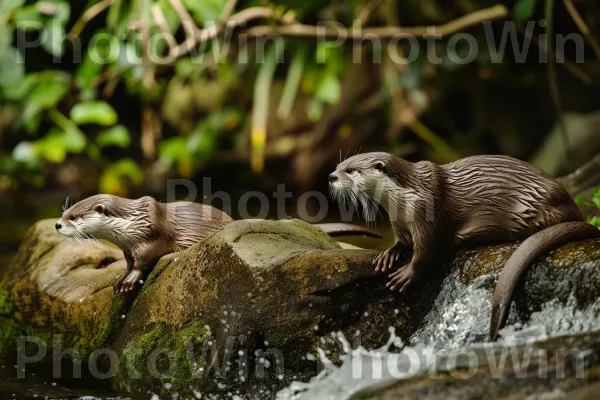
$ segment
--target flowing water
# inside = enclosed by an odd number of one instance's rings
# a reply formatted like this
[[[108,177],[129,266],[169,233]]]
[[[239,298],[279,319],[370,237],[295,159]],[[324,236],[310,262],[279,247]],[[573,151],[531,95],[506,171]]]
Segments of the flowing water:
[[[490,290],[494,282],[494,276],[481,276],[469,285],[457,284],[454,278],[447,279],[423,327],[411,337],[409,343],[403,344],[390,329],[390,341],[380,349],[350,348],[345,338],[338,334],[345,351],[341,366],[333,365],[321,352],[321,356],[325,361],[325,368],[307,383],[295,382],[277,394],[279,400],[330,399],[343,400],[370,389],[385,386],[395,381],[447,371],[455,371],[459,368],[476,368],[479,362],[487,357],[499,365],[517,344],[524,344],[555,337],[600,330],[600,299],[583,309],[579,309],[573,297],[564,304],[554,301],[546,303],[539,312],[533,313],[527,323],[519,321],[515,311],[511,311],[506,327],[500,331],[502,337],[494,344],[482,342],[486,339],[491,309]],[[467,362],[463,361],[466,355],[473,355]],[[401,351],[389,351],[392,346]]]

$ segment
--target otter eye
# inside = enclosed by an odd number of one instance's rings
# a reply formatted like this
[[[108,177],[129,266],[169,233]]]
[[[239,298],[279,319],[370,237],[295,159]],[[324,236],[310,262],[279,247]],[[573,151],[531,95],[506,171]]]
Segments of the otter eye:
[[[72,215],[68,218],[72,221],[74,221],[79,217],[76,215]]]
[[[346,171],[347,174],[350,174],[356,171],[356,169],[352,168],[347,168]]]

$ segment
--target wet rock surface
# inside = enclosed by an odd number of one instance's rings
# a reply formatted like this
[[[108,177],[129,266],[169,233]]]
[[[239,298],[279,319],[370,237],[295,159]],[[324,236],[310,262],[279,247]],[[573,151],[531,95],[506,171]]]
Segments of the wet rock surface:
[[[24,334],[36,334],[50,343],[53,334],[63,334],[62,348],[75,347],[85,361],[94,348],[109,347],[119,356],[116,374],[110,381],[113,387],[132,392],[178,392],[191,396],[195,390],[221,394],[241,392],[256,397],[268,397],[294,380],[305,380],[318,373],[317,348],[322,348],[334,361],[341,352],[339,341],[330,338],[330,332],[342,331],[354,347],[378,348],[388,340],[390,325],[405,342],[421,327],[423,319],[431,312],[444,278],[466,285],[486,275],[493,281],[517,245],[500,245],[462,251],[449,266],[440,266],[438,273],[406,294],[393,294],[385,288],[386,276],[376,274],[371,263],[375,251],[343,248],[331,238],[309,224],[298,220],[282,221],[247,220],[234,222],[202,242],[181,252],[163,257],[138,290],[126,296],[113,296],[112,284],[125,267],[121,252],[115,248],[83,246],[67,242],[54,231],[54,220],[46,220],[32,227],[0,286],[0,318],[3,328],[1,346],[6,354],[14,353],[16,338]],[[598,297],[600,257],[600,240],[568,244],[534,264],[517,296],[516,309],[524,319],[550,300],[564,301],[574,295],[579,306],[584,307]],[[444,380],[428,382],[419,379],[407,393],[438,393],[444,389]],[[487,373],[482,369],[478,373],[483,380]],[[490,318],[484,311],[478,318]],[[397,395],[404,382],[394,389]],[[460,385],[447,380],[447,385]]]

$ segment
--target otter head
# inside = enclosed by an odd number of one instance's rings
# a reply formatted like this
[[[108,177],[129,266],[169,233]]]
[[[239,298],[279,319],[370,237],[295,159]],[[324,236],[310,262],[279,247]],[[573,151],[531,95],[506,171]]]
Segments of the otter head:
[[[339,163],[335,171],[329,175],[329,183],[332,194],[335,199],[345,200],[349,200],[356,206],[361,205],[363,209],[364,217],[367,221],[375,219],[377,211],[377,203],[384,204],[385,202],[386,188],[390,185],[389,170],[389,164],[393,156],[387,153],[378,152],[355,155]]]
[[[57,231],[61,234],[71,238],[81,239],[90,238],[104,239],[114,242],[113,238],[126,228],[128,221],[122,217],[118,211],[117,205],[119,198],[109,195],[96,195],[80,201],[64,211],[62,216],[57,222],[55,226]]]

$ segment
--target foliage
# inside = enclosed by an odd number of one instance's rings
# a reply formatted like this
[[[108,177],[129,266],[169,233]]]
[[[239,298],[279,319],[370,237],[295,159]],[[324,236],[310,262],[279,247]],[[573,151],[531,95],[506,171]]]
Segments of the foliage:
[[[587,217],[587,221],[591,224],[599,228],[600,228],[600,186],[598,186],[592,193],[590,201],[587,201],[583,195],[579,196],[576,200],[578,205],[583,205],[593,207],[595,210],[595,215],[591,215]]]
[[[131,187],[141,185],[153,171],[169,171],[187,178],[223,153],[248,161],[255,173],[260,173],[269,154],[284,157],[293,153],[298,131],[310,137],[312,126],[288,127],[289,120],[317,124],[342,101],[345,77],[356,62],[356,43],[339,46],[316,38],[285,38],[281,41],[251,39],[246,45],[222,39],[231,36],[229,30],[214,40],[194,42],[204,32],[224,26],[219,22],[228,5],[235,4],[230,16],[253,9],[270,14],[235,29],[267,28],[296,22],[316,26],[324,17],[349,29],[360,15],[364,26],[397,25],[404,17],[391,3],[368,0],[345,0],[338,2],[301,1],[161,0],[91,0],[86,3],[60,0],[9,0],[0,3],[0,191],[20,184],[41,185],[58,170],[47,166],[76,160],[99,183],[99,190],[126,195]],[[368,94],[389,120],[367,123],[360,113],[347,110],[348,120],[340,131],[326,132],[333,139],[346,135],[353,121],[360,123],[362,130],[380,140],[381,124],[389,125],[393,144],[398,142],[402,128],[410,128],[439,161],[452,161],[462,153],[418,119],[434,102],[437,90],[428,82],[434,75],[441,79],[463,67],[464,46],[440,46],[440,62],[435,65],[428,62],[428,51],[421,51],[410,67],[395,66],[387,60],[377,61],[378,46],[364,44],[359,61],[373,64],[362,80],[380,86]],[[460,1],[453,9],[443,1],[408,2],[415,23],[440,24],[476,10],[470,1]],[[518,0],[513,7],[514,18],[521,23],[532,17],[539,0]],[[269,150],[273,126],[289,128],[292,140]],[[493,67],[489,59],[474,60],[488,70]],[[396,46],[400,56],[407,48],[407,42]],[[488,46],[488,41],[480,35],[479,46]],[[185,48],[188,38],[196,45]],[[484,0],[481,8],[494,3]],[[187,14],[193,21],[182,23]],[[358,109],[364,100],[357,99]]]

